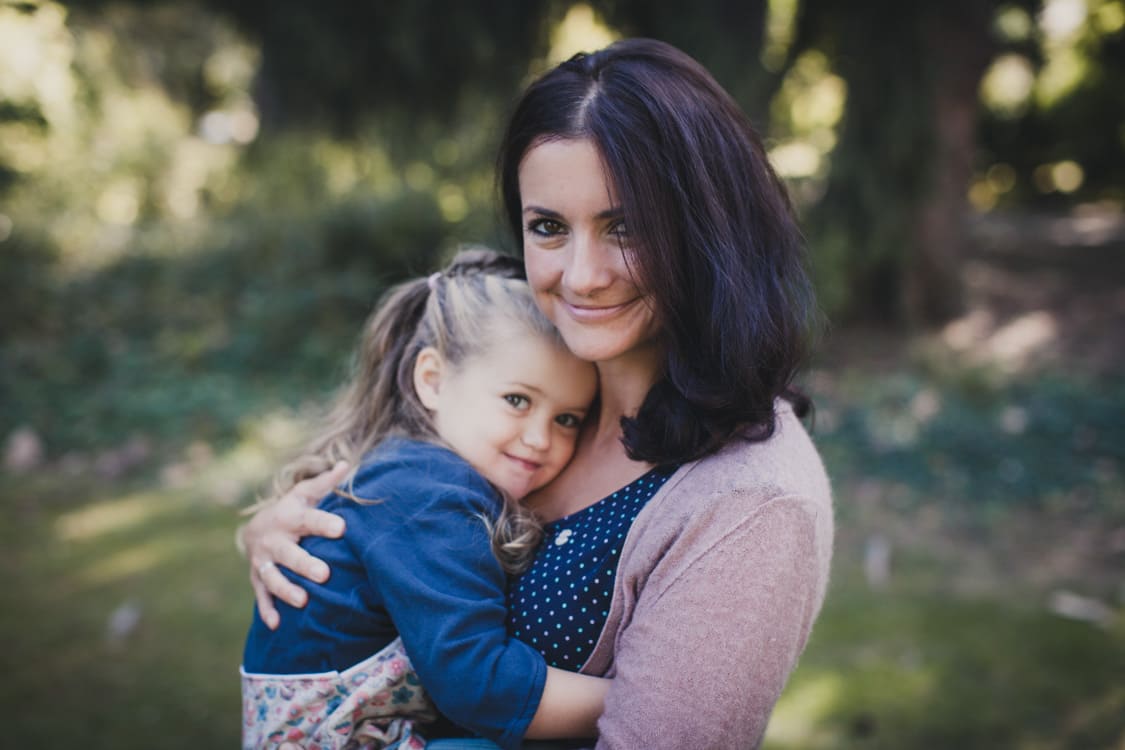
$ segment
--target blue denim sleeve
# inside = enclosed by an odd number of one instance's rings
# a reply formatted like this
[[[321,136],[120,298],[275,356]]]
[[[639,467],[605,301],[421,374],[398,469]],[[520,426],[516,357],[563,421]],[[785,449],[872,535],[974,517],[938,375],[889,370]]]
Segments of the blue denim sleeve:
[[[380,530],[365,541],[361,554],[371,582],[397,629],[424,686],[441,712],[459,725],[510,749],[518,747],[539,705],[546,677],[545,659],[532,647],[508,635],[506,628],[506,575],[491,552],[488,534],[480,515],[494,516],[500,502],[478,475],[448,477],[441,483],[430,475],[426,482],[410,483],[382,502],[362,506],[362,512],[379,515],[364,526]]]

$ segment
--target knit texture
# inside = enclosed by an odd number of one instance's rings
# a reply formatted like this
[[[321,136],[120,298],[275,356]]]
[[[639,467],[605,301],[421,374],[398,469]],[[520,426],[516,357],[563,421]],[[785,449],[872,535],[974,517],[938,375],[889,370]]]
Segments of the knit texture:
[[[834,533],[830,486],[821,460],[806,432],[787,404],[778,402],[778,429],[767,442],[734,441],[717,454],[681,467],[637,517],[624,543],[607,624],[582,672],[614,678],[599,728],[598,750],[701,747],[715,750],[758,746],[772,710],[805,645],[826,594]]]

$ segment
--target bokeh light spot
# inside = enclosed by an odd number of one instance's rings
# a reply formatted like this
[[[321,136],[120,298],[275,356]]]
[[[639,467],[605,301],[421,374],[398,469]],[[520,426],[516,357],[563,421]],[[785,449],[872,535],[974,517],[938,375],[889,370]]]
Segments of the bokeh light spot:
[[[585,3],[577,3],[569,8],[562,20],[551,34],[551,43],[547,59],[549,64],[554,65],[568,59],[578,52],[588,52],[603,48],[621,36],[602,21],[591,6]]]
[[[1013,53],[999,56],[992,64],[982,79],[980,90],[982,99],[988,108],[1000,115],[1014,117],[1022,113],[1026,108],[1035,84],[1035,74],[1030,61],[1023,55]]]

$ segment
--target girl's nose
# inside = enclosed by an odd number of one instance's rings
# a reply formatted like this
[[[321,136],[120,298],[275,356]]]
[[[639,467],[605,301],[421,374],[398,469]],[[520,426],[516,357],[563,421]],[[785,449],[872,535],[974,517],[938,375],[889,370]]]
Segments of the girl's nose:
[[[550,432],[549,427],[541,423],[541,420],[535,419],[531,419],[526,424],[521,437],[523,443],[529,448],[540,451],[545,451],[550,445]]]

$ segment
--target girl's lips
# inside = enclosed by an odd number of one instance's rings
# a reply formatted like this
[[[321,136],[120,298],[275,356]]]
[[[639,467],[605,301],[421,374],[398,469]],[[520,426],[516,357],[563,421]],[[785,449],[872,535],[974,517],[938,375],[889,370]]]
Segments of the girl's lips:
[[[582,305],[573,304],[564,300],[560,300],[567,313],[574,319],[580,322],[600,322],[612,318],[638,301],[635,299],[621,304],[608,306]]]
[[[506,453],[505,456],[527,472],[533,472],[539,469],[541,465],[540,463],[520,458]]]

